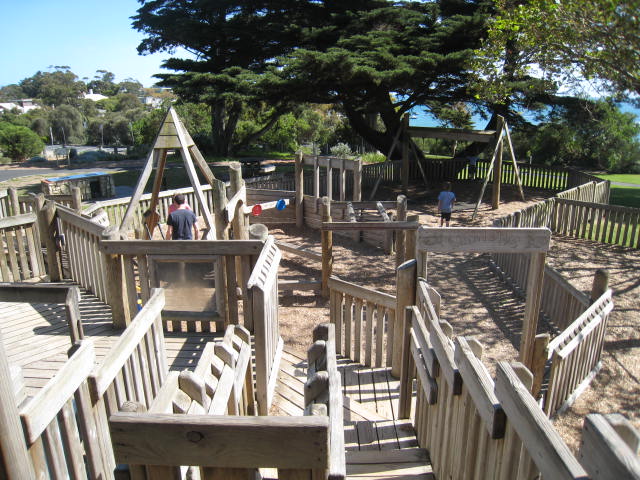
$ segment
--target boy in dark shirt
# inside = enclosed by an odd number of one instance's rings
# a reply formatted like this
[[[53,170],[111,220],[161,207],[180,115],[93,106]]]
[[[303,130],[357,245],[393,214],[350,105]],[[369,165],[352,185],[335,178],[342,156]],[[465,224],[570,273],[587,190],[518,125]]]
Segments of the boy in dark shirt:
[[[198,239],[199,233],[197,222],[197,218],[193,211],[189,209],[188,205],[185,202],[185,195],[179,194],[174,197],[174,201],[178,204],[178,208],[168,215],[167,224],[168,227],[166,239],[179,240],[185,240]],[[191,232],[193,228],[193,238]]]

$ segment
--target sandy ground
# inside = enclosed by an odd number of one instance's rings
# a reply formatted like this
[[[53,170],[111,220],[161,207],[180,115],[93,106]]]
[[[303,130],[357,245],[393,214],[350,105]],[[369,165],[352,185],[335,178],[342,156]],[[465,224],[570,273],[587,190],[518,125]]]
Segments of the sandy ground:
[[[602,369],[591,386],[566,413],[555,419],[556,426],[572,450],[577,451],[584,415],[593,412],[606,413],[621,412],[640,429],[640,342],[637,327],[640,320],[640,279],[635,268],[640,256],[638,251],[577,240],[554,237],[547,262],[559,271],[577,288],[588,294],[596,268],[605,268],[610,272],[615,304],[608,328]],[[457,335],[474,336],[484,345],[483,361],[492,373],[499,360],[516,361],[525,306],[489,269],[486,255],[471,254],[437,255],[429,255],[428,280],[442,294],[442,317],[452,324]],[[385,254],[379,249],[334,234],[334,274],[343,279],[395,295],[395,258]],[[282,335],[287,347],[303,354],[310,343],[312,326],[328,320],[328,302],[309,292],[281,296],[280,318]],[[491,210],[489,204],[482,204],[475,220],[471,220],[479,189],[478,185],[469,187],[453,186],[459,200],[450,226],[490,226],[493,220],[549,196],[546,192],[527,193],[527,202],[520,201],[514,190],[507,189],[502,193],[505,200],[498,210]],[[409,195],[409,214],[419,214],[422,224],[437,226],[439,221],[436,210],[436,191],[421,190]],[[288,226],[284,228],[271,228],[270,233],[285,241],[320,253],[320,232]],[[280,278],[320,278],[320,265],[284,252]],[[395,198],[395,192],[386,192],[387,198]]]

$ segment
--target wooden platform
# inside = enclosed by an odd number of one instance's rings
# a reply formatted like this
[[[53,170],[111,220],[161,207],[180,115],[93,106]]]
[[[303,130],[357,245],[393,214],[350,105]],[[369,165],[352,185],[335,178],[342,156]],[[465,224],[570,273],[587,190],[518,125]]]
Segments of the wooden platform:
[[[16,365],[22,368],[25,384],[25,392],[27,396],[33,396],[55,375],[67,359],[67,351],[71,346],[68,326],[65,318],[64,305],[58,304],[0,302],[0,328],[10,365]],[[97,361],[100,362],[123,331],[113,327],[110,308],[90,293],[82,292],[80,310],[85,337],[94,339]],[[206,343],[221,335],[216,333],[165,333],[165,342],[170,370],[180,370],[194,368]]]

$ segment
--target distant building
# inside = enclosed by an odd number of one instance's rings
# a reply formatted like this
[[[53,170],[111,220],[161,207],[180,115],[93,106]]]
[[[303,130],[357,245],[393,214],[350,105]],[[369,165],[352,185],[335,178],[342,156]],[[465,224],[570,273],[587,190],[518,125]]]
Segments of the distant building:
[[[84,92],[82,95],[82,98],[94,101],[95,102],[102,100],[109,98],[108,97],[104,95],[96,93],[95,94],[91,88],[88,93]]]
[[[40,106],[34,103],[32,99],[21,99],[10,102],[0,103],[0,112],[11,111],[15,109],[21,113],[26,113],[32,110],[41,108]]]

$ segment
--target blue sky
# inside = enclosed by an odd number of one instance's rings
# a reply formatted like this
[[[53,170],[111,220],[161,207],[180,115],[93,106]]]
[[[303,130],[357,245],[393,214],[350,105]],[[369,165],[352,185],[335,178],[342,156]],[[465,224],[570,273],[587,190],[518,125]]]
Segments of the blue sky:
[[[136,49],[143,36],[131,27],[131,16],[136,13],[139,3],[135,0],[111,0],[107,2],[92,0],[0,0],[0,16],[3,20],[0,29],[0,40],[3,47],[0,51],[0,86],[16,83],[41,71],[47,71],[50,65],[68,65],[79,78],[87,77],[91,80],[99,68],[115,73],[117,83],[129,77],[139,80],[144,86],[151,86],[155,81],[151,75],[161,72],[160,64],[167,54],[158,54],[143,56],[138,55]]]

